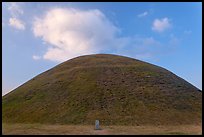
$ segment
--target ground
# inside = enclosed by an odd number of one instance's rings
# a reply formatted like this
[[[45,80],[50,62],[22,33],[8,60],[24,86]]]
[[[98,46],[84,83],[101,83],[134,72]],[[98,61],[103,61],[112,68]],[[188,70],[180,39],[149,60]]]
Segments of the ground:
[[[28,135],[33,134],[37,135],[42,134],[52,135],[50,134],[73,135],[71,134],[78,135],[82,134],[91,135],[141,135],[148,134],[155,135],[176,134],[180,135],[187,134],[187,135],[192,134],[198,135],[198,134],[202,135],[202,126],[200,125],[189,125],[169,126],[101,126],[101,130],[94,130],[94,125],[53,125],[33,124],[11,124],[3,123],[3,129],[2,134],[6,135],[7,134],[26,134]]]

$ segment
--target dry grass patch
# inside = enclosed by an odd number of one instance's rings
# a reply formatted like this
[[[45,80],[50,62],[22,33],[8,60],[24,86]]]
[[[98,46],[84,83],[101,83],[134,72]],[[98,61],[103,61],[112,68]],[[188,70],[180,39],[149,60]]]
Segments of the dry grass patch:
[[[181,135],[185,134],[189,135],[194,134],[202,134],[202,126],[200,125],[189,125],[169,126],[101,126],[102,130],[94,130],[94,126],[88,125],[55,125],[35,124],[7,124],[3,123],[3,133],[4,135],[9,134],[13,134],[36,135],[41,135],[39,134],[46,135],[57,135],[55,134],[64,135],[83,135],[81,134],[90,135],[142,135],[149,134],[153,135],[172,134]]]

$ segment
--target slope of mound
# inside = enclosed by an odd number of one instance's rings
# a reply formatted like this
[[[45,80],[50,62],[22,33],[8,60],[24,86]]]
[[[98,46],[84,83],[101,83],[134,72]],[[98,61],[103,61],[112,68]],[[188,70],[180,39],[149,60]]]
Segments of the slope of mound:
[[[202,93],[194,86],[167,70],[163,68],[141,61],[121,56],[105,54],[97,54],[95,55],[90,55],[74,58],[63,63],[35,77],[3,97],[2,108],[3,122],[8,123],[41,123],[64,124],[93,124],[96,119],[100,120],[103,125],[151,125],[182,124],[196,124],[201,123],[202,115]]]

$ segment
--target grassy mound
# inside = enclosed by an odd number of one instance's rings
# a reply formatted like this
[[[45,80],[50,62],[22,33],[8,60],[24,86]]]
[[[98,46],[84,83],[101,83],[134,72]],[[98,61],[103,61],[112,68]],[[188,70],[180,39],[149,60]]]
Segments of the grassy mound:
[[[2,106],[2,121],[5,123],[36,123],[59,124],[94,124],[95,120],[99,119],[101,124],[106,125],[155,125],[188,124],[196,124],[201,123],[202,117],[202,92],[186,81],[165,69],[145,62],[121,56],[105,54],[98,54],[94,55],[81,56],[67,61],[35,77],[3,97]]]

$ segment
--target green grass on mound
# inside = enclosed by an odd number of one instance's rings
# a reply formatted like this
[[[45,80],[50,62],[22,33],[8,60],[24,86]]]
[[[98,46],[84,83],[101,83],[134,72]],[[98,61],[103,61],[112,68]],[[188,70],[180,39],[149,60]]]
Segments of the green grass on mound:
[[[104,54],[97,54],[78,57],[67,61],[33,78],[3,97],[2,104],[2,121],[6,123],[25,123],[70,124],[90,125],[97,119],[99,119],[101,124],[106,125],[169,125],[192,124],[196,124],[201,122],[202,98],[202,92],[198,91],[198,89],[186,81],[165,69],[145,62],[121,56]]]

